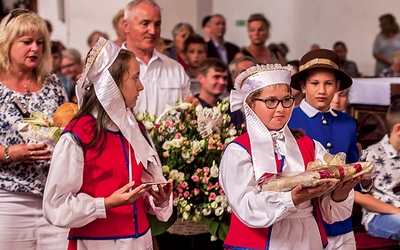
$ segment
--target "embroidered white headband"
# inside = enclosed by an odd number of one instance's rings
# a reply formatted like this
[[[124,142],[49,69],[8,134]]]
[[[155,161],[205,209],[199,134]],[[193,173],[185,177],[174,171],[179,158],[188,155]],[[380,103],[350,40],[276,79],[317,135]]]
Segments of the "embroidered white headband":
[[[234,88],[231,92],[230,97],[230,101],[231,111],[233,112],[242,108],[247,97],[251,93],[257,90],[270,85],[282,83],[290,85],[292,66],[282,66],[279,64],[268,64],[264,65],[259,65],[253,66],[249,68],[243,72],[236,78]]]

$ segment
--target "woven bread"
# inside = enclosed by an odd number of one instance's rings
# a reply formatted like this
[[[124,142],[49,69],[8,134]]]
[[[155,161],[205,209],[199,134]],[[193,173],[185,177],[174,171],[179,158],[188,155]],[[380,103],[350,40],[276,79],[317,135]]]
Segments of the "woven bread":
[[[53,117],[54,126],[64,128],[72,119],[79,109],[77,104],[69,102],[67,102],[59,106],[55,113]]]

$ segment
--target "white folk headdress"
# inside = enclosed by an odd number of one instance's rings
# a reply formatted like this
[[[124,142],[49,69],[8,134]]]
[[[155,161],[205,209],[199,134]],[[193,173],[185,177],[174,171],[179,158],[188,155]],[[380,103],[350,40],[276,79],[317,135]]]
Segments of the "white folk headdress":
[[[79,108],[81,105],[86,88],[94,87],[97,98],[108,115],[132,146],[134,150],[137,163],[141,162],[146,169],[148,161],[160,164],[156,151],[151,147],[144,136],[141,132],[136,119],[130,109],[126,107],[122,94],[116,83],[108,70],[115,60],[120,52],[121,48],[105,39],[101,37],[88,54],[83,74],[77,82],[76,91]]]
[[[265,173],[277,174],[274,145],[271,133],[246,102],[247,97],[253,92],[268,86],[278,84],[286,84],[290,85],[292,66],[282,66],[279,64],[267,64],[265,65],[257,65],[250,68],[240,74],[235,81],[235,86],[230,95],[230,103],[232,112],[243,108],[246,118],[246,125],[249,136],[252,153],[252,158],[256,180],[257,180]],[[285,142],[285,158],[286,164],[285,171],[298,171],[305,168],[302,156],[294,137],[286,124],[282,130]]]

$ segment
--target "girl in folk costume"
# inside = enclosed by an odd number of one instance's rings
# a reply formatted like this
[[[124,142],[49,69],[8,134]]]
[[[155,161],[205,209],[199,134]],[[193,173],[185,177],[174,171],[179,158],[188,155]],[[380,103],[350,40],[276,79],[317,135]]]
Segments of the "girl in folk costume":
[[[69,249],[152,249],[152,239],[146,212],[154,213],[159,220],[166,221],[172,213],[172,183],[166,181],[162,174],[159,160],[155,151],[130,110],[135,106],[139,93],[143,88],[139,78],[139,66],[133,53],[123,49],[101,37],[88,54],[85,70],[77,85],[77,92],[80,108],[79,112],[67,126],[54,151],[44,197],[44,215],[54,225],[71,228],[69,234]]]
[[[288,128],[287,123],[291,115],[294,99],[291,95],[290,80],[291,66],[284,67],[278,64],[272,65],[267,64],[251,67],[236,78],[235,89],[231,93],[231,111],[237,110],[243,107],[246,118],[247,132],[239,137],[226,148],[220,166],[220,181],[232,209],[232,217],[229,231],[223,246],[227,249],[294,249],[300,246],[304,249],[323,249],[328,243],[321,219],[332,222],[340,220],[342,212],[352,210],[352,202],[348,201],[348,193],[335,189],[329,193],[325,193],[328,189],[333,188],[333,183],[328,182],[315,187],[308,188],[298,185],[293,190],[286,192],[261,191],[260,183],[269,177],[279,173],[288,174],[302,172],[310,161],[321,159],[326,152],[321,144],[304,135],[301,131],[293,131]]]

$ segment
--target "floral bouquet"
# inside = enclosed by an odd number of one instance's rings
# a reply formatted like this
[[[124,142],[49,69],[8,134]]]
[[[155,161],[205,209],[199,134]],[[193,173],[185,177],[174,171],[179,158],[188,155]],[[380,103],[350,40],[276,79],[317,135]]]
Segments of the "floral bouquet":
[[[24,118],[23,122],[15,124],[16,128],[24,139],[26,143],[30,144],[45,143],[48,147],[49,150],[52,150],[60,137],[63,130],[59,127],[55,127],[52,121],[48,119],[46,115],[38,111],[30,113],[30,117]]]
[[[177,219],[184,222],[202,223],[213,236],[223,240],[226,236],[230,219],[230,208],[225,195],[218,181],[219,165],[223,151],[226,145],[234,139],[238,133],[230,122],[230,117],[226,113],[229,106],[229,102],[223,101],[213,108],[204,108],[200,105],[196,107],[188,103],[180,102],[174,107],[168,107],[160,117],[151,116],[146,113],[138,115],[138,120],[142,122],[151,135],[162,164],[163,173],[166,179],[174,179],[173,204]]]
[[[45,143],[48,147],[49,150],[52,150],[59,139],[64,128],[73,117],[78,111],[78,106],[73,103],[68,102],[59,106],[53,116],[53,120],[49,119],[45,114],[39,111],[35,111],[29,114],[29,117],[24,118],[22,122],[14,125],[26,142],[26,143],[30,144]]]

